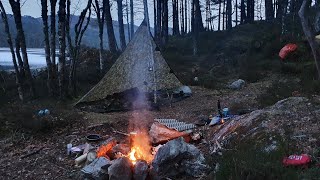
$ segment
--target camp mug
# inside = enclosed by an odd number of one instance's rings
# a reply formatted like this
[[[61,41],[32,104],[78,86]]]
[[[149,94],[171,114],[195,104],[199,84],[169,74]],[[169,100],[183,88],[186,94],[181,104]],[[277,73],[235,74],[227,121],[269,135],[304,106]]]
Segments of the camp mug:
[[[223,111],[223,116],[226,117],[229,113],[229,109],[228,108],[224,108]]]

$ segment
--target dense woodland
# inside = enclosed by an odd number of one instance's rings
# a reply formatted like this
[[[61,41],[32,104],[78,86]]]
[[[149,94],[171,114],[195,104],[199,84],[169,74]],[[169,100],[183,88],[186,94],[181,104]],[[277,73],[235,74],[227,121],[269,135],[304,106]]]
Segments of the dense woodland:
[[[154,32],[154,38],[159,47],[165,47],[168,42],[169,35],[180,37],[188,36],[192,37],[193,51],[194,56],[198,55],[199,37],[199,33],[207,31],[229,31],[237,26],[263,20],[281,26],[281,34],[285,37],[289,36],[293,37],[300,36],[301,25],[313,52],[317,68],[318,68],[319,54],[318,45],[315,41],[314,37],[320,28],[320,17],[318,12],[310,17],[309,12],[316,12],[319,7],[318,1],[314,2],[310,0],[288,0],[284,1],[274,0],[257,1],[253,0],[208,0],[204,1],[198,0],[155,0],[148,2],[144,4],[153,5],[148,11],[153,11],[154,17],[153,22]],[[108,0],[88,0],[86,6],[81,12],[77,21],[73,27],[70,26],[70,18],[71,14],[70,9],[71,0],[41,0],[44,44],[46,56],[47,70],[47,86],[49,95],[62,98],[76,96],[77,94],[77,68],[79,61],[79,54],[82,50],[82,40],[84,35],[93,16],[95,15],[98,24],[99,32],[99,63],[101,73],[105,72],[105,63],[108,61],[104,55],[104,36],[108,36],[108,50],[112,53],[120,52],[124,50],[127,43],[126,40],[124,21],[131,25],[127,27],[128,37],[129,41],[134,36],[135,10],[133,4],[133,0],[116,0],[117,13],[117,17],[119,25],[119,35],[120,43],[116,42],[115,34],[113,26],[114,21],[111,15],[111,5],[115,6],[115,3]],[[31,74],[27,56],[26,45],[25,28],[22,24],[21,9],[21,4],[20,0],[9,0],[15,23],[15,36],[12,35],[12,27],[9,26],[6,10],[0,0],[2,20],[5,29],[8,45],[10,48],[16,76],[16,83],[20,99],[23,101],[26,97],[36,97],[38,91],[34,86],[34,80]],[[172,34],[169,33],[169,22],[172,23]],[[59,59],[56,63],[56,50],[59,50]],[[68,52],[70,58],[68,62],[66,52]],[[52,91],[58,87],[59,91]]]

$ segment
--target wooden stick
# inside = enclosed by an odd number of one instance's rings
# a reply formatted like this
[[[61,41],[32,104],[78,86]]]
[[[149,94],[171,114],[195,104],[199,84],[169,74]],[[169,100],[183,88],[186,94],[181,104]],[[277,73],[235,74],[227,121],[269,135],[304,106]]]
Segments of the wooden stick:
[[[44,147],[42,147],[38,149],[25,155],[20,157],[20,159],[23,159],[27,157],[31,156],[40,152]]]
[[[112,131],[115,133],[121,134],[127,136],[131,136],[129,134],[118,131],[114,130]]]
[[[116,133],[121,134],[127,136],[131,136],[128,134],[123,132],[117,131],[116,130],[112,128],[113,132]]]

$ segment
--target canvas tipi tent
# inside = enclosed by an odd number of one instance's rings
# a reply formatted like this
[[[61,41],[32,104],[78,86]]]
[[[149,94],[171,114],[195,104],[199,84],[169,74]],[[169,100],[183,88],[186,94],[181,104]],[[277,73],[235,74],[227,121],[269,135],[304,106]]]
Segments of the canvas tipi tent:
[[[109,111],[125,109],[131,109],[130,101],[134,101],[141,94],[146,95],[146,99],[151,99],[156,93],[169,91],[182,86],[182,84],[175,75],[162,56],[155,43],[150,33],[146,22],[144,21],[137,30],[132,39],[125,50],[106,74],[99,83],[95,86],[77,102],[76,106],[80,107],[86,110],[90,106],[90,110]]]

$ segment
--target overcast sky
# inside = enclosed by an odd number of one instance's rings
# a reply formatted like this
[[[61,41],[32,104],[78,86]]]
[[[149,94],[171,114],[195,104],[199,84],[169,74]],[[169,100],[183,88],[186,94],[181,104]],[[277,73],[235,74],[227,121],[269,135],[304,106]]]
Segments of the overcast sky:
[[[28,15],[34,17],[41,17],[41,5],[40,0],[20,0],[22,5],[21,10],[22,15]],[[139,25],[143,19],[143,7],[142,0],[134,0],[135,23],[135,25]],[[71,13],[76,15],[80,14],[82,9],[86,6],[87,2],[87,0],[71,0]],[[149,8],[149,14],[150,24],[152,27],[153,23],[153,0],[148,0]],[[117,6],[116,1],[112,0],[110,0],[110,1],[112,5],[112,16],[113,20],[117,20]],[[4,6],[8,14],[12,14],[12,13],[9,2],[7,1],[3,1]],[[124,22],[126,25],[126,17],[124,17]],[[127,0],[123,0],[123,4],[125,5],[126,1]],[[58,1],[57,3],[57,11],[58,9]]]

